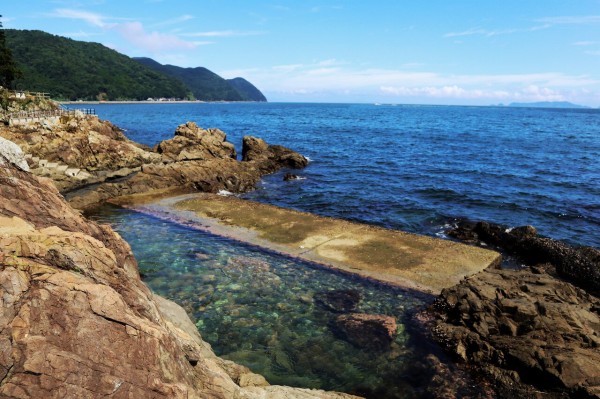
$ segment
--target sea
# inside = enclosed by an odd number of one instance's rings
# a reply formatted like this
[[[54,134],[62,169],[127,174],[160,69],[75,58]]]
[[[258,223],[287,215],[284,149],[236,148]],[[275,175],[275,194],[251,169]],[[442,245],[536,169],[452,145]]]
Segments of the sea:
[[[242,136],[251,135],[294,149],[311,159],[307,168],[294,171],[286,170],[264,177],[254,191],[239,195],[243,198],[328,216],[445,238],[445,231],[460,220],[483,220],[509,226],[534,225],[541,235],[576,245],[600,247],[600,109],[558,109],[378,104],[227,103],[167,103],[163,104],[95,104],[96,114],[122,128],[130,139],[151,146],[172,137],[177,126],[190,120],[205,128],[220,128],[241,153]],[[266,376],[271,383],[358,393],[367,397],[388,398],[426,398],[432,382],[414,374],[432,354],[454,370],[454,366],[427,338],[414,319],[434,298],[405,290],[386,287],[331,272],[318,266],[129,210],[107,206],[96,211],[93,218],[111,224],[130,243],[149,288],[183,305],[217,354],[240,363]],[[331,327],[336,316],[314,300],[323,292],[345,289],[358,290],[362,299],[357,311],[390,315],[397,319],[399,334],[387,353],[373,353],[357,347],[340,338]],[[284,181],[284,173],[296,173],[301,179]],[[456,381],[466,378],[453,370]]]

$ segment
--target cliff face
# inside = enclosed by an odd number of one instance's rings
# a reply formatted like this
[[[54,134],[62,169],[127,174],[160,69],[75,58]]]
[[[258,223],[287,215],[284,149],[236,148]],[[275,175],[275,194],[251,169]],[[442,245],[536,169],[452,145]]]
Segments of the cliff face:
[[[34,176],[9,162],[0,148],[0,299],[3,311],[0,315],[0,396],[12,398],[93,398],[97,397],[174,398],[267,398],[271,397],[310,398],[327,398],[350,397],[342,394],[269,386],[263,378],[236,364],[217,358],[203,341],[181,308],[172,303],[154,296],[140,280],[136,262],[128,245],[111,228],[88,221],[66,203],[50,180]]]

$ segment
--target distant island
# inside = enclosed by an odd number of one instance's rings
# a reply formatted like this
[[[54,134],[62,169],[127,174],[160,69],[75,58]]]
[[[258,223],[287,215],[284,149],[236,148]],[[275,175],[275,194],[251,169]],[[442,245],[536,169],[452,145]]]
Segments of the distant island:
[[[557,101],[553,102],[549,101],[542,102],[517,103],[511,103],[507,106],[512,107],[519,107],[542,108],[565,108],[578,109],[591,108],[586,106],[580,105],[565,101]]]
[[[24,76],[16,82],[16,89],[25,88],[31,91],[49,93],[53,99],[65,101],[122,101],[169,100],[231,101],[268,101],[265,97],[254,85],[242,78],[227,80],[203,67],[185,68],[169,65],[162,65],[148,58],[131,58],[98,43],[78,41],[36,30],[9,30],[5,31],[7,45],[12,51],[14,59]]]

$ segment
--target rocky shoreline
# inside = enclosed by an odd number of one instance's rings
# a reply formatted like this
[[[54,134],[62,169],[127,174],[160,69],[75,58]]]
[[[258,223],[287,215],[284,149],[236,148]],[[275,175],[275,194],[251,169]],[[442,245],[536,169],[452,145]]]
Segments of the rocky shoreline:
[[[442,291],[431,310],[437,320],[431,324],[434,339],[457,360],[494,383],[497,396],[504,398],[600,398],[600,307],[598,277],[600,273],[600,251],[587,247],[575,248],[561,242],[538,236],[534,227],[528,226],[510,229],[485,222],[476,223],[464,221],[448,234],[473,244],[491,246],[516,257],[527,266],[521,270],[487,270],[466,279],[456,286]]]
[[[109,227],[89,221],[66,202],[50,179],[31,174],[23,153],[5,139],[0,144],[0,240],[0,283],[3,312],[0,316],[0,396],[10,398],[94,398],[98,397],[193,398],[350,398],[355,396],[316,390],[271,386],[262,377],[239,365],[216,357],[208,344],[204,342],[183,310],[175,304],[153,295],[140,279],[137,264],[128,244]],[[264,170],[269,168],[268,162],[260,158],[251,167]],[[66,155],[58,150],[56,156]]]
[[[130,142],[116,126],[92,116],[72,115],[21,126],[1,127],[0,188],[0,251],[3,313],[0,319],[0,393],[7,397],[110,397],[319,398],[352,397],[342,394],[269,386],[264,379],[245,368],[217,358],[177,306],[154,296],[140,280],[137,264],[127,243],[108,227],[95,224],[76,212],[115,197],[136,194],[161,197],[190,192],[249,191],[264,175],[285,167],[306,167],[307,159],[290,150],[247,135],[240,160],[223,132],[188,123],[178,127],[174,138],[162,142],[152,149]],[[422,315],[433,337],[457,362],[489,382],[496,398],[600,398],[600,252],[592,248],[575,248],[537,235],[532,227],[511,229],[483,222],[461,224],[449,235],[472,244],[486,244],[517,256],[530,267],[520,270],[485,270],[443,291],[430,310]],[[348,329],[363,315],[339,321]]]

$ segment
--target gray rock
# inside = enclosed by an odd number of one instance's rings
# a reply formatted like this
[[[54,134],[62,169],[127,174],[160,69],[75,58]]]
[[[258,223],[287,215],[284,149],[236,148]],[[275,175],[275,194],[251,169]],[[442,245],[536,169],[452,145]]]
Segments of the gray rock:
[[[13,142],[0,137],[0,165],[5,165],[4,161],[12,164],[25,171],[30,171],[29,166],[26,160],[23,152],[19,146]]]

